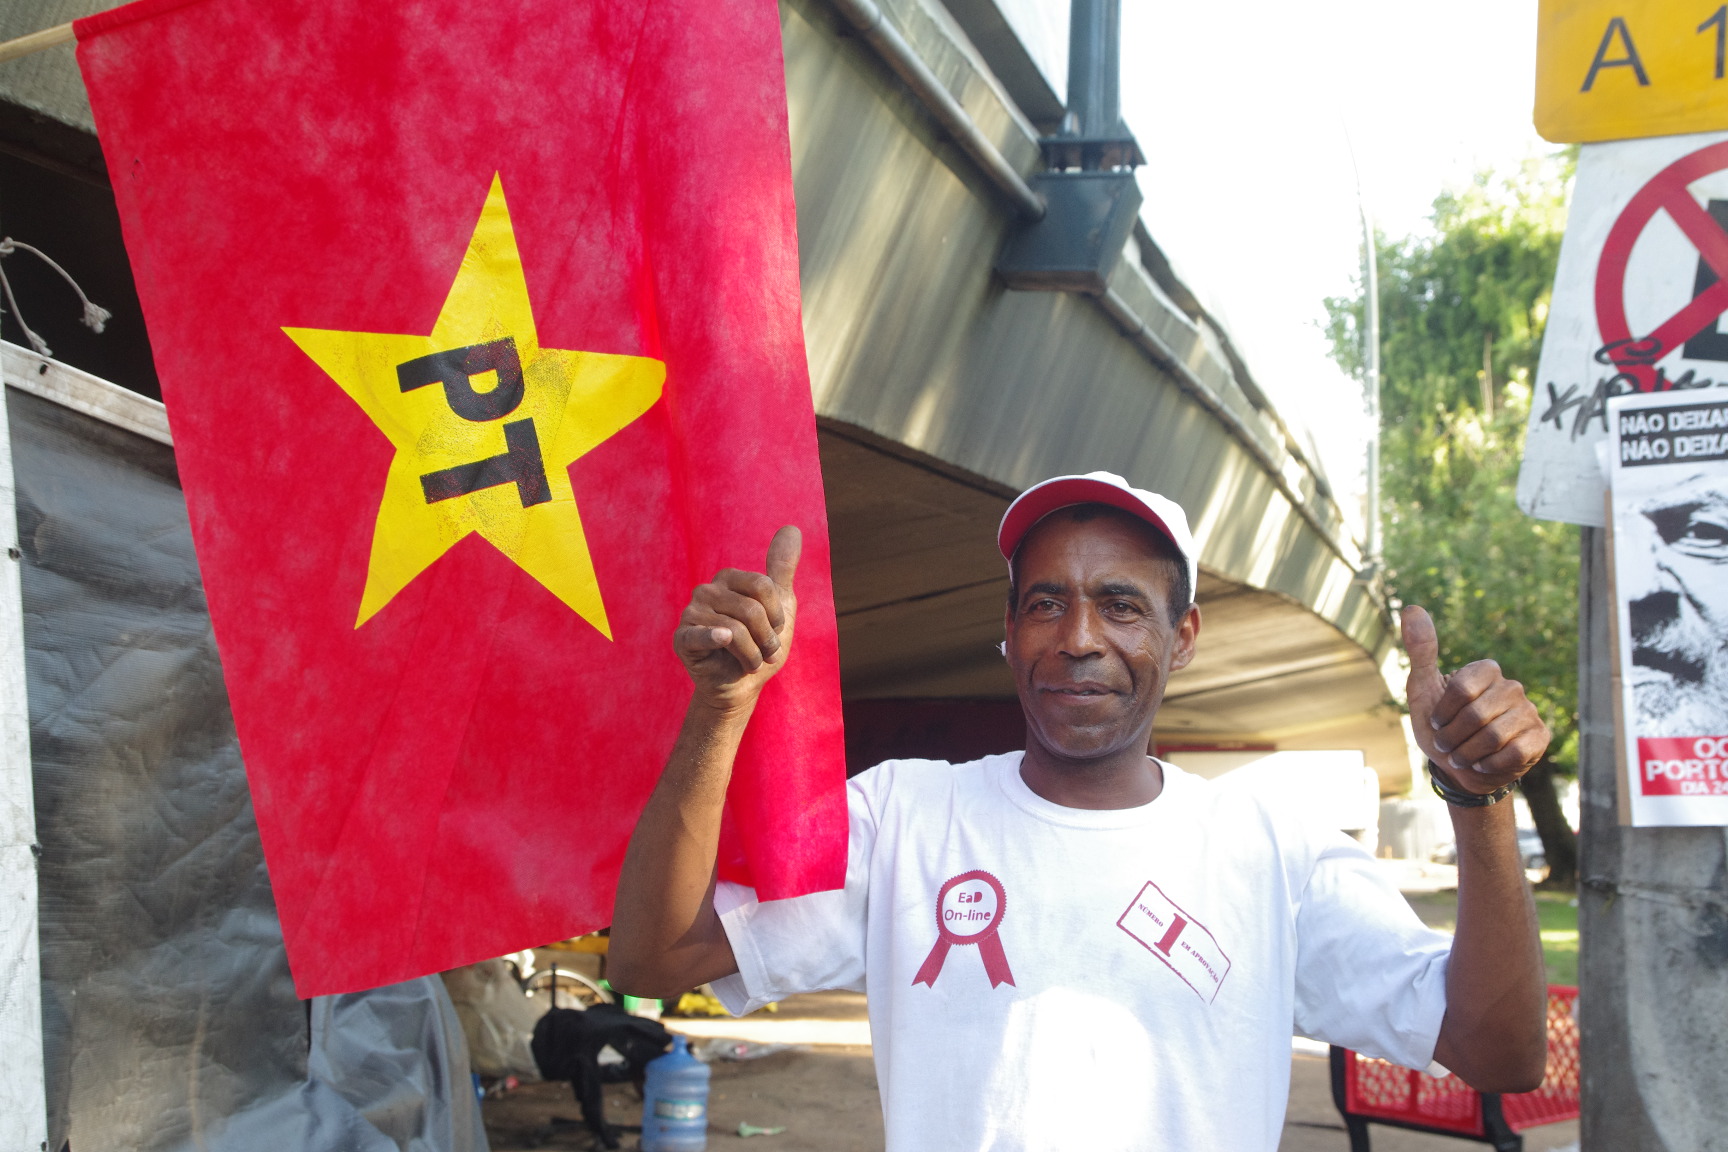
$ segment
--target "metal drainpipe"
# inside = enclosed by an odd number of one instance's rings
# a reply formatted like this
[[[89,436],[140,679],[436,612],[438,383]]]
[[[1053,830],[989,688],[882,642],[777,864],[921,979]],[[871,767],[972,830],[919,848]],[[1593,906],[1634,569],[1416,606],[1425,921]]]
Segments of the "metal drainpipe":
[[[1067,109],[1057,135],[1040,140],[1047,166],[1053,171],[1127,171],[1146,162],[1145,156],[1122,118],[1120,104],[1121,0],[1070,0]]]
[[[1035,221],[1045,214],[1045,202],[1009,163],[992,141],[985,137],[959,103],[900,34],[873,0],[831,0],[832,6],[851,24],[923,103],[935,120],[998,188],[1020,216]]]
[[[1065,133],[1085,137],[1102,137],[1128,134],[1120,116],[1119,70],[1120,48],[1120,0],[1071,0],[1071,15],[1068,84],[1068,111],[1073,120],[1072,125],[1064,124]]]

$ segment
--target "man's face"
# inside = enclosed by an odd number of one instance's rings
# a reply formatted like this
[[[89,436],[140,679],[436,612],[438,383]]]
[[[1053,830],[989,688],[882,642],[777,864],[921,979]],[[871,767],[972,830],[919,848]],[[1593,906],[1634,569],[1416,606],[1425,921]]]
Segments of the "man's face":
[[[1640,580],[1619,591],[1628,606],[1633,647],[1634,689],[1640,713],[1683,735],[1720,731],[1728,716],[1728,495],[1719,479],[1698,475],[1646,502],[1621,530],[1629,534],[1630,555],[1651,558],[1638,564]]]
[[[1171,672],[1187,665],[1194,655],[1200,613],[1191,607],[1176,626],[1169,619],[1170,566],[1146,537],[1153,529],[1127,516],[1103,515],[1077,524],[1058,511],[1036,525],[1019,549],[1017,568],[1017,602],[1006,618],[1006,653],[1028,721],[1028,739],[1063,760],[1095,760],[1131,748],[1145,754],[1153,722]]]

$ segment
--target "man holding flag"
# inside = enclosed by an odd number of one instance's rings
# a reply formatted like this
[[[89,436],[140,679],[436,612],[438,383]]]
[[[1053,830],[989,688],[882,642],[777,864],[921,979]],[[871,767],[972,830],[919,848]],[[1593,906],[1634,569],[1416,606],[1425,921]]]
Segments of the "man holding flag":
[[[1011,504],[998,535],[1011,574],[1004,649],[1027,721],[1027,750],[958,766],[922,760],[884,763],[850,781],[850,857],[844,889],[772,901],[716,877],[716,852],[731,767],[763,687],[789,663],[797,614],[798,530],[784,527],[769,546],[765,574],[727,570],[694,591],[673,642],[696,687],[675,750],[634,834],[621,877],[611,940],[611,978],[622,991],[662,997],[707,981],[740,1014],[802,990],[867,989],[889,1149],[1277,1148],[1287,1094],[1290,1033],[1295,1030],[1417,1068],[1438,1061],[1482,1091],[1529,1091],[1543,1079],[1545,989],[1534,909],[1521,869],[1511,805],[1498,804],[1546,748],[1549,734],[1521,689],[1488,660],[1441,675],[1434,627],[1422,608],[1404,609],[1411,719],[1438,791],[1449,801],[1459,845],[1459,916],[1455,938],[1425,929],[1352,840],[1284,813],[1227,781],[1205,782],[1146,754],[1168,676],[1192,660],[1200,630],[1194,546],[1181,507],[1105,472],[1046,480]]]
[[[1457,941],[1426,932],[1351,844],[1145,755],[1166,681],[1196,650],[1195,552],[1180,508],[1104,474],[1047,481],[1011,506],[998,540],[1013,576],[1005,649],[1028,721],[1027,751],[960,766],[890,762],[841,788],[837,642],[811,390],[803,353],[779,11],[767,1],[379,5],[368,0],[145,0],[77,22],[78,54],[139,289],[283,935],[300,996],[368,989],[612,924],[614,982],[650,996],[709,982],[740,1012],[801,989],[867,984],[891,1147],[1274,1147],[1295,1026],[1418,1067],[1436,1058],[1482,1089],[1521,1089],[1541,1076],[1541,960],[1504,794],[1548,739],[1522,691],[1484,661],[1442,679],[1426,615],[1407,614],[1412,719],[1458,827],[1461,882]],[[767,547],[766,574],[727,569],[693,596],[675,638],[694,696],[655,639],[693,580]]]

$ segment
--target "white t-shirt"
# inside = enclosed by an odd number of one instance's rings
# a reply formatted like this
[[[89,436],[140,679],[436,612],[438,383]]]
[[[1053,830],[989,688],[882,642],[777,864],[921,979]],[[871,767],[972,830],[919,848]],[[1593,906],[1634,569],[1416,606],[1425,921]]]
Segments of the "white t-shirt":
[[[1423,926],[1397,891],[1377,876],[1366,853],[1341,832],[1309,826],[1226,781],[1208,782],[1163,763],[1164,788],[1153,803],[1126,810],[1076,810],[1041,799],[1019,777],[1020,752],[956,766],[936,761],[887,761],[849,782],[850,855],[845,889],[763,903],[746,887],[722,884],[714,898],[740,968],[713,988],[736,1015],[796,993],[837,987],[866,990],[890,1152],[1185,1150],[1272,1152],[1278,1145],[1288,1093],[1292,1030],[1419,1068],[1430,1063],[1445,1009],[1444,982],[1450,938]]]

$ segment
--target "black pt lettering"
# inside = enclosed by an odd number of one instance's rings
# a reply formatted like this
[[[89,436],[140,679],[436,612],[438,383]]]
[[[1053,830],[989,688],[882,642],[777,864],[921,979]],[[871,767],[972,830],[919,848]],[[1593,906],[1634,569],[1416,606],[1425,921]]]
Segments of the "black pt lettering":
[[[509,483],[516,484],[523,508],[551,501],[552,496],[532,418],[508,422],[503,425],[507,450],[504,454],[422,475],[421,479],[426,501],[430,504]]]
[[[525,388],[522,368],[513,338],[506,338],[448,350],[413,359],[397,366],[400,388],[404,393],[435,383],[443,383],[447,404],[459,416],[474,423],[499,419],[513,411],[522,401]],[[487,392],[475,391],[472,378],[489,371],[496,373],[496,385]]]

